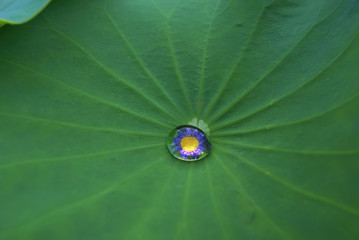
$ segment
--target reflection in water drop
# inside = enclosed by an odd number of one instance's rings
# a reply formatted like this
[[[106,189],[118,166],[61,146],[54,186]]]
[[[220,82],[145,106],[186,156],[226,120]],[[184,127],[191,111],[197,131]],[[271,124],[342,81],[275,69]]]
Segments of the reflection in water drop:
[[[211,144],[208,140],[204,132],[198,128],[190,125],[183,125],[185,126],[180,126],[174,129],[170,134],[168,138],[167,145],[169,152],[175,157],[181,160],[188,161],[194,161],[202,159],[208,155],[211,149]]]
[[[210,135],[210,131],[207,124],[202,120],[198,120],[197,118],[193,118],[188,124],[188,125],[193,126],[197,128],[202,130],[202,132],[203,132],[208,136]]]

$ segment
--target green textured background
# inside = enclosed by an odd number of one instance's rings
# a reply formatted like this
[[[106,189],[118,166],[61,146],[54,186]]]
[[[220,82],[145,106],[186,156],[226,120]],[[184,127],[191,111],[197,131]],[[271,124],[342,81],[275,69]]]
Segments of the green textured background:
[[[359,237],[359,0],[276,0],[272,1],[224,0],[107,0],[52,1],[45,11],[29,23],[18,26],[5,26],[0,29],[0,240],[113,239],[221,239],[250,240],[282,239],[349,240]],[[171,157],[166,148],[166,137],[173,128],[187,123],[195,117],[208,123],[213,150],[206,159],[196,162],[184,162]]]

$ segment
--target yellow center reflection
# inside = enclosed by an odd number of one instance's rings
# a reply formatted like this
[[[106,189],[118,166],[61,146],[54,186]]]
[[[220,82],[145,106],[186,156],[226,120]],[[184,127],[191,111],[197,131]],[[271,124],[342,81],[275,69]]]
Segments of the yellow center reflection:
[[[198,140],[194,137],[184,137],[181,141],[181,145],[182,149],[188,152],[190,152],[196,150],[199,144]]]

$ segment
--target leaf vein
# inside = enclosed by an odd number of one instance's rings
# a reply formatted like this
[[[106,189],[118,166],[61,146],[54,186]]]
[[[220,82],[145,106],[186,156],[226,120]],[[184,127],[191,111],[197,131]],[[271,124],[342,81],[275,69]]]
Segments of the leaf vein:
[[[164,108],[160,105],[154,101],[144,93],[145,92],[138,89],[138,88],[131,84],[126,80],[120,77],[105,65],[97,59],[96,59],[94,55],[93,55],[74,40],[70,37],[64,33],[58,30],[49,22],[49,26],[51,30],[58,34],[60,36],[61,36],[80,50],[91,60],[95,63],[102,69],[116,80],[129,88],[138,95],[142,97],[150,103],[155,107],[172,119],[177,121],[178,120],[175,116],[175,115],[170,113]]]
[[[317,195],[306,190],[297,187],[287,182],[281,178],[274,175],[270,172],[257,165],[252,162],[229,151],[217,147],[219,150],[238,159],[249,166],[261,173],[269,178],[295,192],[312,199],[326,204],[330,206],[334,207],[347,213],[357,216],[359,216],[359,210],[341,203],[337,202],[325,197]]]
[[[251,113],[248,114],[242,117],[237,118],[229,121],[224,122],[215,126],[214,125],[214,129],[219,129],[223,127],[232,125],[246,119],[259,113],[271,107],[275,106],[275,104],[292,95],[310,83],[316,80],[322,74],[331,66],[340,59],[353,42],[357,37],[359,33],[359,30],[355,35],[344,48],[339,54],[322,69],[310,79],[306,81],[288,93],[274,100],[269,104],[267,104]]]
[[[154,83],[160,90],[163,94],[175,108],[178,112],[185,116],[184,112],[182,111],[168,94],[160,83],[150,71],[148,70],[143,61],[135,50],[134,48],[127,39],[120,28],[106,8],[103,8],[104,11],[106,16],[110,19],[111,24],[113,25],[120,36],[130,50],[132,54],[133,55],[140,66],[144,71],[146,74]]]
[[[264,211],[261,207],[257,205],[254,201],[249,195],[247,191],[246,191],[241,183],[229,168],[221,161],[217,155],[218,154],[214,154],[216,160],[219,164],[221,167],[230,178],[239,188],[239,189],[242,193],[253,206],[264,218],[268,223],[272,225],[277,232],[281,235],[283,239],[288,239],[286,240],[292,239],[288,234],[271,219]]]
[[[211,123],[219,118],[235,106],[246,96],[251,92],[262,82],[273,72],[277,69],[280,65],[306,38],[316,25],[317,26],[320,22],[318,23],[314,22],[311,26],[304,34],[298,42],[292,46],[286,54],[268,71],[251,87],[248,89],[242,94],[234,101],[226,106],[225,108],[212,118],[208,122]],[[321,8],[323,6],[324,0],[322,0]],[[317,17],[318,17],[320,10],[318,10]],[[321,22],[325,20],[323,18],[323,20]]]
[[[65,83],[59,80],[52,78],[41,73],[33,70],[29,68],[10,61],[4,59],[0,59],[0,61],[5,62],[9,64],[17,67],[29,72],[42,78],[42,79],[46,79],[51,81],[59,85],[60,85],[74,93],[75,93],[80,96],[84,96],[86,97],[94,100],[105,105],[110,106],[121,111],[134,116],[140,119],[143,119],[147,121],[158,125],[167,128],[172,128],[172,126],[168,124],[164,123],[134,112],[131,110],[120,106],[99,98],[84,91],[72,86]]]

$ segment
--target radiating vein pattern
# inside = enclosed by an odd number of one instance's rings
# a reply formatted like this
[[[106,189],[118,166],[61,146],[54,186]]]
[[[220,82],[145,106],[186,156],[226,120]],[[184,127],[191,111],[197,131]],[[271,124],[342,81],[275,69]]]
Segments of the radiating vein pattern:
[[[37,17],[26,24],[15,26],[4,25],[0,30],[0,240],[79,240],[146,239],[151,240],[185,239],[320,240],[359,240],[359,160],[359,34],[359,0],[353,0],[195,0],[121,0],[54,1]],[[203,161],[185,162],[174,158],[166,149],[166,141],[170,131],[189,122],[206,122],[210,131],[211,152]]]
[[[237,156],[221,148],[221,152],[222,151],[233,156],[238,158],[239,159],[262,173],[266,175],[273,180],[299,193],[306,196],[333,206],[338,208],[351,214],[359,216],[359,210],[349,206],[347,206],[341,203],[336,202],[330,199],[320,196],[299,188],[274,175],[268,171],[264,169],[259,166],[252,163],[248,160],[242,157]]]

